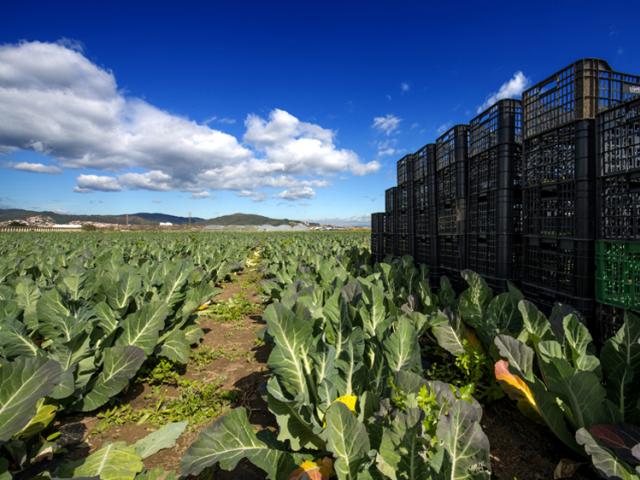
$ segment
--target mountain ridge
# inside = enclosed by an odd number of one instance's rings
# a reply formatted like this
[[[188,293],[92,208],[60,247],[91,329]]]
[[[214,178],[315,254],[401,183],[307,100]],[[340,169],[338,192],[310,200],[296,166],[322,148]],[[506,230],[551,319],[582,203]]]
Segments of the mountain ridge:
[[[248,226],[265,225],[275,226],[304,223],[298,220],[284,219],[276,219],[256,214],[236,213],[207,219],[199,217],[184,217],[155,212],[141,212],[128,214],[106,215],[90,215],[61,213],[49,211],[40,211],[21,209],[0,209],[0,222],[16,220],[23,220],[30,217],[37,216],[49,217],[57,224],[64,224],[76,221],[116,224],[143,225],[155,225],[161,222],[169,222],[175,225],[184,225],[190,223],[201,226],[214,225],[229,226],[250,225]]]

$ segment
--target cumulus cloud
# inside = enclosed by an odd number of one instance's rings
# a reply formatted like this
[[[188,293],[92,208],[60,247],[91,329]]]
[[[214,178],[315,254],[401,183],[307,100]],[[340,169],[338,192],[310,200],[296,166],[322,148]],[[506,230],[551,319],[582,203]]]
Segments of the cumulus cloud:
[[[267,193],[257,191],[249,190],[242,190],[236,193],[240,197],[244,197],[249,198],[255,202],[261,202],[265,201],[268,197]]]
[[[289,189],[283,191],[276,195],[276,197],[282,199],[291,201],[295,201],[305,199],[312,199],[315,195],[315,191],[311,187],[306,186],[302,187],[296,187]]]
[[[81,175],[77,177],[77,185],[73,190],[79,193],[86,193],[94,191],[112,192],[121,191],[122,187],[116,178],[108,176],[88,175]]]
[[[483,104],[477,108],[477,113],[480,113],[502,99],[519,97],[522,93],[529,85],[530,81],[522,71],[517,71],[511,79],[502,84],[498,91],[489,95]]]
[[[64,43],[25,42],[0,46],[0,154],[20,150],[31,150],[46,154],[58,163],[49,170],[67,168],[105,170],[109,175],[78,175],[76,188],[78,192],[142,189],[161,191],[178,190],[193,192],[222,189],[255,191],[264,187],[296,188],[311,187],[307,182],[326,182],[325,177],[340,174],[366,175],[381,168],[377,162],[362,162],[355,152],[337,146],[334,131],[302,121],[284,110],[274,109],[266,119],[253,115],[247,116],[244,144],[232,135],[210,127],[211,123],[230,124],[235,120],[216,116],[200,123],[161,109],[139,98],[127,96],[119,88],[112,72],[93,63],[84,56],[81,46]],[[43,168],[31,165],[30,171]]]
[[[52,165],[46,165],[41,163],[23,162],[16,163],[12,163],[8,166],[16,170],[24,171],[33,173],[50,174],[58,174],[62,172],[62,168]]]
[[[209,198],[210,197],[210,193],[206,191],[202,191],[200,192],[196,192],[192,193],[191,198],[196,200]]]
[[[387,135],[392,134],[399,126],[401,119],[393,114],[388,114],[384,116],[375,117],[372,126],[375,129]]]

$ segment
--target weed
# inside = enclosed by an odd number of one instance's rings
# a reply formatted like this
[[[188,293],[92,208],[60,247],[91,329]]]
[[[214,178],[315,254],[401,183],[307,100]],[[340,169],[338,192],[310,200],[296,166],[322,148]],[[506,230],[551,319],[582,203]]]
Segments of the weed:
[[[220,322],[228,322],[235,323],[239,322],[246,316],[256,313],[256,305],[250,302],[245,295],[237,294],[230,298],[226,302],[216,303],[212,304],[206,311],[212,320]]]
[[[165,358],[159,358],[145,364],[141,370],[137,377],[137,381],[147,383],[150,385],[159,385],[163,384],[170,385],[177,385],[180,377],[179,369],[179,365]]]
[[[224,358],[230,360],[235,360],[242,357],[243,354],[239,352],[236,348],[230,349],[220,348],[216,349],[206,346],[202,346],[197,349],[192,351],[190,359],[191,364],[199,371],[205,368],[217,359]]]
[[[141,424],[148,423],[159,426],[172,422],[188,421],[190,428],[207,422],[223,413],[236,398],[236,392],[223,390],[219,381],[209,382],[180,379],[178,383],[179,393],[176,398],[166,398],[161,393],[152,406],[134,410],[130,404],[121,404],[105,410],[97,415],[100,420],[93,432],[100,433],[111,427],[131,423]]]

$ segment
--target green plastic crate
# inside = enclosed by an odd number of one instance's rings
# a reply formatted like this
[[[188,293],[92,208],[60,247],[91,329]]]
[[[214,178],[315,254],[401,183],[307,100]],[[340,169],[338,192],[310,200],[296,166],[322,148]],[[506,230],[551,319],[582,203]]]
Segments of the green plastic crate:
[[[596,298],[598,302],[634,310],[640,309],[640,241],[620,241],[598,240],[596,244],[596,261],[597,265],[596,276]]]

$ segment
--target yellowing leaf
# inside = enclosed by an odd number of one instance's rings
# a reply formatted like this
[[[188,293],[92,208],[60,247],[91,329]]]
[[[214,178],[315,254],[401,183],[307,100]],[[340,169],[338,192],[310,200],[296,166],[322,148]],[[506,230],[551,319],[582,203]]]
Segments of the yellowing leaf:
[[[539,413],[539,411],[534,397],[529,387],[523,379],[516,375],[512,374],[509,370],[509,363],[505,360],[501,360],[495,363],[495,376],[497,380],[503,382],[510,387],[506,389],[508,394],[511,396],[515,394],[517,400],[524,399]]]
[[[357,396],[348,394],[337,398],[334,402],[339,402],[344,404],[350,411],[355,413],[356,411]]]
[[[321,460],[319,464],[316,461],[306,460],[290,475],[289,480],[328,480],[333,474],[333,461],[328,457],[326,457]]]

